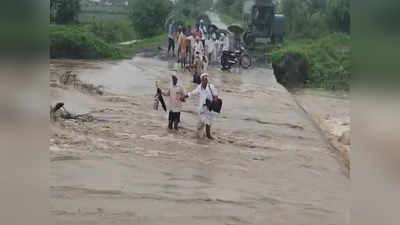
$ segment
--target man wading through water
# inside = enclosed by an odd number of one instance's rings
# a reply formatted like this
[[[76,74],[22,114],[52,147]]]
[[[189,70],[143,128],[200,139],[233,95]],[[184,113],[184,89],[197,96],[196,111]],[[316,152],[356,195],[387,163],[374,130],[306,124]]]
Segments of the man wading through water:
[[[212,140],[214,139],[211,135],[212,112],[211,111],[206,104],[207,99],[211,101],[218,96],[217,90],[215,89],[214,85],[208,83],[208,74],[204,73],[200,76],[201,80],[201,84],[194,90],[185,95],[182,99],[183,100],[194,95],[199,95],[200,97],[200,120],[197,129],[197,136],[200,138],[203,134],[204,130],[204,126],[206,129],[206,137]]]
[[[175,73],[173,73],[172,76],[172,84],[170,88],[169,88],[167,92],[165,92],[160,89],[163,96],[169,96],[168,102],[170,111],[169,112],[169,120],[168,127],[170,130],[174,128],[176,130],[178,130],[178,126],[180,121],[180,116],[182,108],[183,97],[185,96],[185,91],[183,87],[179,85],[178,84],[178,78],[177,78]],[[158,86],[157,84],[157,88],[159,88]]]

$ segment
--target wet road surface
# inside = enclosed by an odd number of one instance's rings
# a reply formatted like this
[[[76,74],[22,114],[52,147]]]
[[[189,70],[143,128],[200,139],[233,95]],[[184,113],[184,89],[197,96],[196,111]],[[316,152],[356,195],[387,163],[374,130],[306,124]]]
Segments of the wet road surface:
[[[81,113],[89,110],[96,120],[91,122],[84,122],[71,120],[52,123],[50,176],[51,210],[55,224],[65,225],[84,224],[124,224],[175,225],[198,224],[316,225],[349,224],[348,190],[349,182],[342,165],[338,163],[336,155],[287,91],[277,83],[271,70],[257,68],[236,73],[221,72],[214,68],[210,68],[210,80],[216,86],[224,102],[222,113],[215,116],[215,121],[212,128],[216,141],[200,140],[194,137],[198,116],[198,98],[192,98],[185,103],[180,132],[176,133],[167,131],[167,113],[153,110],[154,81],[159,80],[162,87],[167,88],[170,82],[169,63],[153,58],[136,57],[131,60],[116,62],[82,61],[53,61],[51,69],[61,74],[65,70],[74,70],[82,81],[103,86],[105,95],[89,95],[73,88],[51,88],[52,103],[65,98],[67,109]],[[180,71],[178,75],[179,81],[188,92],[194,88],[191,75]]]

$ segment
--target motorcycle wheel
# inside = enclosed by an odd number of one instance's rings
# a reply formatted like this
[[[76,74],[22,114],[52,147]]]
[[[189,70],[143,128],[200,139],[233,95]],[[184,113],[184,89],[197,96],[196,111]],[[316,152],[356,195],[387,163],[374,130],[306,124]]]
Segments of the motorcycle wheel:
[[[247,69],[252,65],[251,59],[249,55],[245,55],[241,56],[241,64],[242,68]]]
[[[223,71],[227,70],[231,69],[230,68],[229,62],[228,64],[225,60],[223,60],[222,56],[221,58],[221,62],[222,70],[225,70]]]

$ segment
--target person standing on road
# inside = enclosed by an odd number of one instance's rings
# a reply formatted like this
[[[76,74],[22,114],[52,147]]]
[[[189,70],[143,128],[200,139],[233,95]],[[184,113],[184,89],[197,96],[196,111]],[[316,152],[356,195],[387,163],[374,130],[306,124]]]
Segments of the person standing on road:
[[[201,19],[200,22],[199,28],[201,32],[202,36],[201,39],[203,43],[204,46],[206,46],[206,42],[207,30],[203,19]]]
[[[196,27],[193,33],[193,36],[195,39],[200,38],[201,41],[202,38],[202,33],[200,29],[200,26],[198,25],[196,25]]]
[[[203,73],[200,78],[201,78],[201,84],[194,90],[185,95],[182,100],[195,95],[199,95],[200,97],[200,103],[199,101],[200,109],[200,114],[199,112],[200,118],[197,129],[197,137],[199,137],[203,136],[204,132],[204,126],[206,129],[206,135],[208,139],[212,140],[214,139],[211,135],[211,130],[212,118],[213,116],[211,111],[206,104],[208,98],[211,102],[214,98],[218,98],[218,93],[216,89],[213,85],[208,82],[208,74],[204,73]]]
[[[183,97],[185,96],[185,92],[184,88],[180,85],[178,85],[178,78],[177,78],[175,73],[173,73],[171,79],[172,77],[172,84],[169,89],[165,92],[160,89],[162,95],[167,96],[169,97],[168,102],[170,111],[169,112],[169,120],[168,127],[171,131],[173,129],[178,130],[178,126],[180,122],[180,116],[182,108]],[[159,88],[158,85],[157,88]]]
[[[192,51],[196,54],[195,55],[199,54],[200,58],[202,59],[205,54],[205,51],[203,43],[201,42],[199,37],[197,37],[193,47],[194,47],[194,51]]]
[[[178,63],[181,63],[181,68],[184,69],[185,61],[185,56],[186,46],[185,48],[186,42],[186,37],[184,33],[184,30],[181,26],[179,29],[178,44]]]
[[[206,42],[207,48],[207,56],[209,64],[213,63],[215,60],[215,40],[213,38],[209,38],[209,40],[208,38]]]
[[[172,21],[170,25],[169,23],[168,36],[168,56],[170,55],[170,51],[172,50],[172,54],[174,58],[175,56],[175,41],[176,37],[173,27],[174,21]]]

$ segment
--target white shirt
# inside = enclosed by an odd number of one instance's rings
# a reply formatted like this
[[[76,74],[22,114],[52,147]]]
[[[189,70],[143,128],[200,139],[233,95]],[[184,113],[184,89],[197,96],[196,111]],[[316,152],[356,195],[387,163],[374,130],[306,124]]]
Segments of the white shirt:
[[[215,42],[211,39],[207,40],[206,41],[206,42],[208,53],[213,53],[214,51],[215,46]]]
[[[205,26],[200,26],[200,30],[202,34],[202,38],[200,39],[205,40],[206,39],[205,35],[207,31]]]
[[[225,37],[222,43],[222,50],[225,51],[229,51],[229,38],[227,37]]]
[[[194,54],[198,51],[202,57],[203,54],[204,56],[204,48],[203,43],[199,41],[200,42],[195,41],[194,46],[194,51],[193,55]]]
[[[174,39],[173,24],[171,24],[169,25],[168,34],[168,38],[173,39]]]
[[[196,89],[191,92],[188,93],[189,98],[190,97],[194,95],[199,95],[200,97],[199,101],[200,113],[209,111],[208,107],[204,104],[206,104],[206,99],[213,100],[213,95],[218,97],[218,93],[215,87],[211,84],[207,84],[206,90],[202,88],[202,84],[199,84]],[[211,91],[212,89],[212,93]]]
[[[171,86],[166,93],[162,93],[166,96],[169,96],[168,102],[169,104],[169,110],[173,111],[174,112],[181,112],[182,108],[182,103],[180,99],[185,95],[185,91],[183,87],[179,85],[173,86],[172,84]]]

